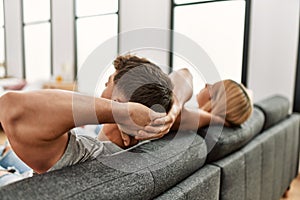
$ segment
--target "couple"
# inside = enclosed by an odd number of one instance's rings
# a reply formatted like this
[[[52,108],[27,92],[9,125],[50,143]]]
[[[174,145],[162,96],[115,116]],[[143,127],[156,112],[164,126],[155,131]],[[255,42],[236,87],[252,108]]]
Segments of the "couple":
[[[192,97],[192,77],[188,70],[184,69],[172,73],[168,76],[157,66],[146,59],[135,56],[120,56],[114,61],[115,71],[110,77],[100,99],[82,95],[77,93],[54,90],[44,90],[21,93],[7,93],[0,98],[0,105],[1,109],[0,120],[2,126],[12,148],[19,158],[37,173],[43,173],[79,163],[104,155],[110,155],[137,144],[139,140],[153,139],[162,137],[172,129],[177,130],[180,126],[180,130],[196,129],[213,123],[231,125],[239,125],[248,119],[252,111],[252,105],[246,90],[242,85],[230,80],[221,81],[211,85],[207,85],[197,94],[198,109],[188,109],[183,106]],[[104,124],[97,138],[76,135],[73,130],[74,126],[96,123]],[[8,147],[2,152],[2,157],[8,156],[11,151]],[[2,171],[3,176],[12,174],[7,171]],[[76,125],[74,121],[74,108],[76,112]],[[90,115],[96,115],[97,122],[93,119]],[[76,98],[76,105],[72,103]]]

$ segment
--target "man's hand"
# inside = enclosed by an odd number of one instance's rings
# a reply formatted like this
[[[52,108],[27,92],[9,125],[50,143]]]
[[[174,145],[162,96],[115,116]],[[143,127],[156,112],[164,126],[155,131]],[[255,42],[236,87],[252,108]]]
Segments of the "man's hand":
[[[159,126],[155,126],[152,130],[152,132],[146,131],[146,127],[153,123],[157,118],[161,118],[166,116],[166,113],[159,113],[155,112],[149,108],[141,104],[137,103],[130,102],[126,103],[116,103],[116,101],[114,106],[113,104],[113,111],[116,124],[117,123],[119,128],[122,132],[140,139],[154,138],[158,138],[159,137],[158,133],[160,133],[160,128]]]
[[[140,140],[151,139],[160,138],[162,137],[169,132],[171,128],[180,114],[182,105],[178,102],[177,98],[174,95],[173,100],[173,104],[168,114],[165,116],[155,119],[152,123],[145,127],[144,131],[140,131],[141,134],[146,134],[144,135],[151,133],[150,137],[146,138],[148,137],[141,138],[137,136],[135,139]]]

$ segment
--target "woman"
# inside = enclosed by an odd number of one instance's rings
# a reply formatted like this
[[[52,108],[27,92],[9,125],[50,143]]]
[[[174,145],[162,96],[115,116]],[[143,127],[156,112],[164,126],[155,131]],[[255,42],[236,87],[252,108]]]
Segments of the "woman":
[[[250,116],[252,112],[252,102],[250,97],[249,92],[243,85],[236,82],[228,79],[229,80],[223,80],[211,85],[210,84],[206,84],[205,88],[200,91],[197,96],[198,107],[203,110],[214,114],[224,118],[229,125],[236,126],[241,124],[245,122]]]

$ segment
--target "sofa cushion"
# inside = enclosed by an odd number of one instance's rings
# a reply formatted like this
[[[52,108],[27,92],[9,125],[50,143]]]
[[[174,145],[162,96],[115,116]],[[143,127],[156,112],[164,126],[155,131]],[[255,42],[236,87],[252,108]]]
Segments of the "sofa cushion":
[[[240,151],[238,151],[218,161],[213,163],[215,165],[221,168],[221,179],[220,194],[220,198],[218,199],[227,200],[232,200],[237,199],[235,200],[245,199],[245,195],[246,179],[245,177],[246,167],[244,156]]]
[[[207,152],[206,144],[202,138],[197,135],[195,131],[187,131],[183,132],[179,132],[176,134],[168,134],[167,137],[156,141],[154,145],[150,144],[142,146],[138,149],[143,151],[148,154],[151,154],[156,159],[148,168],[152,174],[154,180],[155,186],[153,193],[153,197],[158,195],[172,187],[180,182],[203,166],[205,163]]]
[[[215,161],[220,159],[240,148],[246,144],[261,131],[264,123],[264,116],[262,112],[258,108],[254,108],[251,116],[245,123],[238,127],[230,127],[212,126],[204,128],[198,130],[198,134],[205,138],[205,143],[206,141],[208,151],[207,162]]]
[[[220,168],[212,165],[208,164],[193,174],[189,177],[172,188],[160,196],[154,199],[157,200],[187,200],[191,199],[204,200],[218,200],[219,198],[220,182],[221,184],[220,176],[221,172]]]
[[[86,162],[47,173],[42,175],[38,175],[6,186],[0,189],[0,193],[1,199],[150,199],[158,195],[184,179],[201,167],[205,163],[206,155],[206,146],[204,140],[194,132],[188,131],[175,134],[169,134],[160,140],[153,141],[142,145],[128,152],[122,153],[108,157],[100,157],[94,160]]]
[[[244,156],[246,168],[245,169],[245,199],[248,200],[260,200],[261,179],[262,163],[262,150],[261,143],[255,140],[253,140],[240,150],[240,152],[242,152]]]
[[[262,110],[265,116],[265,121],[264,125],[263,130],[267,129],[278,122],[286,117],[288,117],[287,116],[289,112],[289,100],[285,97],[279,95],[275,95],[265,99],[256,103],[255,102],[255,106]]]

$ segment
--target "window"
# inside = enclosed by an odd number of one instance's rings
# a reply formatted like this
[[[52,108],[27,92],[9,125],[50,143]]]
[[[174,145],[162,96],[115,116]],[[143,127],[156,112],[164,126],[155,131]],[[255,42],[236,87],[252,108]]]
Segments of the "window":
[[[25,68],[25,76],[28,81],[49,80],[51,76],[51,13],[50,15],[51,7],[51,0],[23,0],[23,14],[24,34]]]
[[[201,2],[209,2],[214,0],[174,0],[175,4],[179,5],[182,4],[196,3]]]
[[[4,77],[5,75],[5,45],[4,28],[4,11],[3,0],[0,0],[0,77]]]
[[[194,41],[207,53],[213,62],[222,79],[232,79],[241,83],[243,64],[244,39],[246,0],[224,1],[174,0],[174,14],[173,18],[174,22],[174,31],[182,34]],[[196,77],[194,79],[194,90],[198,92],[202,88],[203,88],[206,81],[204,77],[199,73],[185,61],[182,59],[173,55],[173,68],[176,69],[180,66],[187,66]],[[174,40],[173,51],[176,52],[176,40]]]
[[[91,53],[100,45],[107,40],[113,36],[116,36],[118,33],[118,0],[76,0],[75,19],[76,17],[76,39],[77,65],[77,69],[80,70],[80,68],[89,55]],[[115,45],[118,46],[117,42]]]

